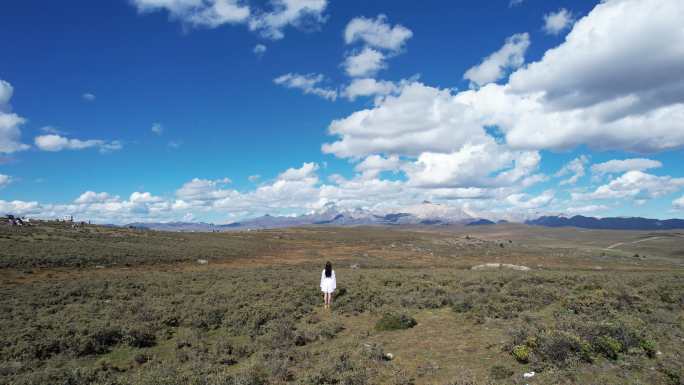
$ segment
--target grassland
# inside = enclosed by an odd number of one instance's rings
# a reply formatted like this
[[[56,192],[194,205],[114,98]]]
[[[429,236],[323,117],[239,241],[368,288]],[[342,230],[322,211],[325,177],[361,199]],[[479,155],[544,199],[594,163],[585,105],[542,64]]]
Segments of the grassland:
[[[684,233],[675,232],[629,232],[533,228],[516,224],[466,228],[335,228],[321,227],[230,233],[170,233],[89,226],[74,229],[63,223],[46,223],[30,228],[0,228],[0,383],[14,384],[462,384],[683,384],[684,376]],[[324,311],[317,285],[324,261],[332,260],[338,276],[338,291],[332,311]],[[529,266],[531,271],[500,269],[471,271],[471,267],[488,262]],[[533,378],[523,380],[522,373],[535,371]]]

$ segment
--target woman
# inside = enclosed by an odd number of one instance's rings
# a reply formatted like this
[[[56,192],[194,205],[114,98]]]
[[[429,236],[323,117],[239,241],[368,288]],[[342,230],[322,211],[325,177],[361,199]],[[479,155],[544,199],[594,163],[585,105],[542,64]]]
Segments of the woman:
[[[330,308],[332,301],[332,294],[336,288],[336,282],[335,273],[330,262],[329,261],[325,264],[325,268],[322,273],[320,287],[324,294],[325,307],[326,309]]]

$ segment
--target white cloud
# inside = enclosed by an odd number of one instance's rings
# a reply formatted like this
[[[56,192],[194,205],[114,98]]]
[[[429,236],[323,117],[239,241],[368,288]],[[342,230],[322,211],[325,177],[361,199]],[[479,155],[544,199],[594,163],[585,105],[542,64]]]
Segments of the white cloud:
[[[543,105],[545,118],[545,130],[555,146],[582,143],[595,143],[597,148],[616,148],[645,152],[680,147],[684,142],[684,132],[680,123],[684,115],[684,68],[681,64],[684,60],[684,31],[681,27],[681,19],[684,14],[684,2],[676,0],[609,0],[597,5],[588,15],[575,23],[564,43],[546,52],[541,60],[515,72],[510,77],[510,91],[526,96]],[[536,134],[536,130],[524,129],[521,135],[529,138]]]
[[[680,198],[673,201],[672,204],[675,209],[684,210],[684,196],[680,197]]]
[[[524,55],[530,43],[529,36],[526,32],[520,34],[516,34],[507,38],[504,45],[497,51],[488,56],[478,65],[472,67],[465,72],[463,78],[469,80],[472,86],[481,86],[488,83],[494,82],[503,78],[508,70],[516,69],[524,64]]]
[[[373,179],[378,177],[381,172],[386,171],[397,171],[401,168],[402,163],[398,156],[391,156],[386,158],[379,155],[371,155],[366,158],[355,166],[355,171],[361,173],[363,179]]]
[[[662,197],[680,190],[684,187],[684,178],[673,178],[669,176],[657,176],[639,171],[629,171],[624,174],[604,185],[598,187],[595,191],[588,193],[571,193],[573,200],[615,199],[623,199],[644,200]]]
[[[120,198],[116,196],[112,196],[108,193],[104,192],[97,193],[93,191],[86,191],[79,196],[73,203],[79,204],[100,203],[110,202],[115,201]]]
[[[120,141],[114,141],[108,142],[101,140],[89,140],[71,139],[54,134],[36,136],[34,141],[37,148],[41,150],[55,152],[65,150],[80,150],[90,148],[98,148],[103,153],[120,150],[123,146]]]
[[[40,128],[40,131],[45,133],[52,134],[65,135],[65,132],[57,128],[50,126],[45,126]]]
[[[378,80],[371,78],[357,78],[352,80],[350,84],[346,86],[341,95],[352,101],[358,97],[371,96],[377,95],[382,96],[397,92],[399,90],[399,86],[393,82],[389,81]]]
[[[248,6],[244,5],[238,0],[131,0],[132,4],[135,5],[140,13],[152,12],[164,10],[168,12],[171,18],[192,26],[199,27],[215,28],[222,25],[230,23],[239,23],[246,22],[250,15],[250,10]]]
[[[253,53],[258,57],[262,57],[265,53],[267,51],[267,47],[263,44],[256,44],[253,49]]]
[[[283,29],[288,26],[294,26],[300,28],[316,28],[321,24],[325,22],[326,18],[323,14],[327,6],[327,0],[271,0],[274,9],[270,12],[262,12],[255,15],[249,20],[249,28],[255,31],[259,31],[262,36],[273,39],[280,39],[284,37]]]
[[[83,94],[82,95],[82,99],[89,102],[95,101],[96,97],[97,96],[91,93],[85,93]]]
[[[575,184],[585,175],[585,167],[589,162],[589,158],[585,155],[581,155],[581,156],[571,161],[562,167],[555,175],[556,177],[560,177],[568,175],[572,175],[568,178],[563,180],[559,183],[560,185]]]
[[[543,28],[546,33],[552,35],[558,35],[562,31],[567,28],[571,26],[574,20],[572,13],[565,8],[561,8],[556,12],[552,12],[544,15],[544,26]]]
[[[278,180],[289,181],[309,181],[313,183],[317,182],[317,177],[316,172],[319,168],[318,164],[314,163],[305,163],[299,168],[290,168],[285,171],[278,176]]]
[[[380,14],[376,19],[361,17],[357,17],[351,20],[347,25],[344,32],[344,39],[346,44],[352,44],[359,41],[368,46],[391,51],[398,51],[402,49],[406,41],[411,38],[413,34],[411,30],[399,24],[392,26],[388,23],[386,15]]]
[[[2,174],[0,174],[0,189],[4,188],[12,182],[12,178],[10,176]]]
[[[261,175],[256,174],[254,175],[250,175],[248,178],[249,181],[253,183],[255,183],[259,181],[261,177]]]
[[[587,205],[585,206],[574,206],[568,207],[562,211],[572,214],[592,214],[605,211],[609,209],[609,207],[602,205]]]
[[[338,136],[339,141],[323,144],[322,152],[334,154],[339,157],[360,157],[379,153],[415,156],[423,152],[435,152],[450,153],[459,149],[467,142],[478,144],[488,139],[482,127],[482,121],[476,116],[467,112],[468,106],[455,101],[450,91],[430,87],[418,82],[414,82],[406,85],[398,95],[390,95],[377,101],[373,108],[357,111],[345,118],[333,121],[328,128],[330,134]]]
[[[180,220],[191,215],[194,220],[214,221],[218,219],[221,223],[270,213],[276,215],[293,215],[326,209],[331,204],[343,209],[365,208],[375,213],[410,212],[426,216],[426,208],[462,217],[466,212],[477,217],[486,208],[505,206],[504,198],[516,192],[516,188],[449,188],[429,189],[412,187],[402,180],[382,180],[371,176],[379,170],[399,170],[402,161],[396,157],[371,156],[357,165],[358,175],[351,179],[338,176],[333,184],[321,184],[317,173],[319,166],[315,163],[303,163],[301,167],[287,169],[272,180],[246,192],[241,192],[225,187],[230,179],[211,180],[195,178],[179,188],[173,198],[163,198],[148,192],[132,192],[127,201],[105,192],[87,191],[70,204],[44,204],[36,202],[0,201],[0,211],[18,214],[52,218],[73,215],[78,220],[89,220],[108,223],[128,223],[136,221],[167,221]],[[442,205],[415,205],[424,200],[440,200],[450,203]],[[504,214],[509,216],[521,209],[512,207]]]
[[[218,187],[232,182],[227,178],[216,180],[212,180],[195,178],[184,184],[181,188],[176,191],[176,195],[180,200],[187,201],[211,201],[225,198],[229,196],[233,193],[231,190],[223,190]]]
[[[43,214],[44,212],[41,206],[38,202],[29,202],[16,200],[12,201],[8,201],[0,200],[0,214],[7,214],[22,215],[33,214]]]
[[[337,96],[337,91],[332,89],[321,87],[318,85],[324,81],[323,75],[319,74],[303,74],[289,73],[274,79],[274,83],[281,85],[287,88],[300,89],[306,94],[313,94],[332,101],[336,100]]]
[[[632,159],[612,160],[605,162],[592,165],[591,169],[593,173],[601,175],[608,174],[615,174],[633,170],[644,171],[650,169],[662,167],[662,163],[658,161],[644,158],[630,158]]]
[[[13,88],[10,83],[0,79],[0,153],[11,153],[28,149],[30,147],[20,142],[21,133],[20,126],[27,122],[23,117],[11,112],[9,104],[13,94]]]
[[[164,128],[162,124],[160,123],[154,123],[151,128],[151,130],[154,134],[158,135],[162,135],[164,130]]]
[[[12,97],[13,93],[13,88],[11,84],[5,81],[0,79],[0,111],[2,108],[2,106],[8,104]]]
[[[523,193],[513,194],[507,197],[506,200],[508,203],[517,208],[530,209],[536,209],[547,206],[552,203],[555,197],[555,193],[551,190],[547,190],[538,196],[534,197],[528,194]]]
[[[418,187],[429,188],[449,187],[453,188],[510,186],[519,183],[523,178],[532,175],[537,169],[541,158],[537,152],[523,152],[511,151],[504,146],[496,144],[492,139],[482,143],[476,144],[466,143],[457,151],[446,153],[424,152],[420,154],[415,162],[404,166],[404,171],[408,178],[409,185]]]
[[[130,195],[129,200],[131,203],[138,204],[153,203],[162,202],[163,200],[162,198],[155,196],[148,192],[134,192]]]
[[[365,77],[374,75],[380,70],[386,68],[385,55],[381,52],[375,49],[368,47],[364,47],[362,50],[348,55],[342,65],[349,76],[354,77]]]

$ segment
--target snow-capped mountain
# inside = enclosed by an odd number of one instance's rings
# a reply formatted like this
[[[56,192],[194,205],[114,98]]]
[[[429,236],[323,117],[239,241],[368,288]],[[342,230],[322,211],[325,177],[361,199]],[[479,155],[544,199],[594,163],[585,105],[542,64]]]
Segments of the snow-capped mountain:
[[[276,216],[268,215],[223,225],[188,223],[176,222],[172,224],[160,223],[137,223],[132,225],[139,227],[159,230],[180,231],[223,231],[247,229],[257,229],[276,228],[311,225],[351,226],[360,225],[435,225],[466,224],[478,219],[469,215],[460,208],[428,202],[406,207],[399,210],[380,210],[374,211],[361,208],[347,209],[342,209],[331,203],[327,204],[321,210],[298,216]]]

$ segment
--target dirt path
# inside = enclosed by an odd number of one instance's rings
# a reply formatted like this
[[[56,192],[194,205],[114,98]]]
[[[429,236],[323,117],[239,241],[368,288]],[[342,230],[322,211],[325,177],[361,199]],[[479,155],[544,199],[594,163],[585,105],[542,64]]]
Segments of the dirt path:
[[[613,249],[623,245],[627,245],[632,244],[639,243],[647,241],[660,239],[667,238],[665,237],[660,236],[658,237],[652,237],[634,241],[630,242],[619,242],[614,244],[607,247],[607,249]]]

